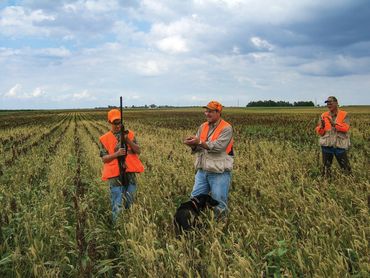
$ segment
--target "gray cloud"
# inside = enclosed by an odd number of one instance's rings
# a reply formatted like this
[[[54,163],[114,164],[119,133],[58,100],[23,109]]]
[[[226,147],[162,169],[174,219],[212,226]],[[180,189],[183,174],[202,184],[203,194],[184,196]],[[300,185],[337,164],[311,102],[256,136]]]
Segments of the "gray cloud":
[[[308,43],[319,45],[335,49],[339,49],[354,44],[370,40],[370,32],[368,27],[370,24],[370,3],[366,0],[361,0],[357,1],[346,1],[345,4],[332,7],[331,6],[323,7],[317,7],[311,10],[312,17],[310,21],[297,23],[288,25],[288,28],[296,33],[304,35]]]

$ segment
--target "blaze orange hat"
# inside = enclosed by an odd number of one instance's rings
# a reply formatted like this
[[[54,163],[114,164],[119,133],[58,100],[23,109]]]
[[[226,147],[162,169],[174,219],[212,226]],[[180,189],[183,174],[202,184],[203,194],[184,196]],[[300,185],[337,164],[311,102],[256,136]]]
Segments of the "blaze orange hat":
[[[121,118],[120,111],[117,109],[113,109],[109,111],[108,114],[108,120],[111,124],[114,120],[118,120],[116,119],[120,120]]]
[[[216,101],[211,101],[206,105],[208,106],[203,106],[203,108],[206,108],[212,110],[216,110],[220,112],[222,111],[222,107],[221,103],[220,103]]]

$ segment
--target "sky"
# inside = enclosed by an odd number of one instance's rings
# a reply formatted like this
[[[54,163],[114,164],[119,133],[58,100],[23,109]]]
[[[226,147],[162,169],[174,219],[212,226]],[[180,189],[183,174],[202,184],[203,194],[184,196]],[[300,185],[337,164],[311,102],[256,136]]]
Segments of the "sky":
[[[217,100],[226,106],[245,106],[248,102],[260,100],[311,101],[322,105],[327,96],[334,95],[342,105],[370,105],[370,0],[364,0],[186,0],[77,0],[20,0],[8,1],[0,0],[0,109],[42,109],[103,107],[109,105],[119,105],[119,96],[123,96],[124,105],[172,105],[179,106],[204,105],[211,100]]]

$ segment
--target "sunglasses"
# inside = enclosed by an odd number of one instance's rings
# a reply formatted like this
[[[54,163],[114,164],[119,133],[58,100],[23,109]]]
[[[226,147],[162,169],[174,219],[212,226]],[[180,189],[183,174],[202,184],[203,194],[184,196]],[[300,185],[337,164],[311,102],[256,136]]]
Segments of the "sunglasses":
[[[113,123],[112,121],[112,124],[117,126],[121,124],[121,122],[114,121]]]

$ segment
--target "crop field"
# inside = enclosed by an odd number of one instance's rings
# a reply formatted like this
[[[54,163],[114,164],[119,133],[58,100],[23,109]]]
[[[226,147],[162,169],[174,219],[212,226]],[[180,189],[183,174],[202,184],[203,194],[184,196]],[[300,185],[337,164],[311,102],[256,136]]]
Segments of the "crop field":
[[[124,110],[125,127],[134,130],[142,150],[140,157],[145,167],[145,172],[138,176],[138,190],[134,207],[122,212],[116,225],[112,225],[109,188],[101,179],[102,160],[99,156],[98,138],[110,128],[106,120],[106,111],[93,110],[0,112],[0,277],[369,277],[370,269],[369,241],[370,237],[370,184],[369,180],[370,158],[370,107],[348,107],[351,124],[351,147],[349,154],[353,175],[348,177],[339,171],[337,162],[333,161],[333,177],[327,180],[321,176],[321,154],[314,128],[323,109],[256,109],[226,108],[222,117],[233,125],[235,161],[229,199],[230,215],[223,221],[214,220],[212,211],[207,211],[201,217],[200,227],[186,236],[176,237],[173,225],[173,216],[179,204],[189,198],[194,180],[193,156],[182,142],[187,135],[195,134],[198,127],[205,119],[201,108],[162,110]]]

